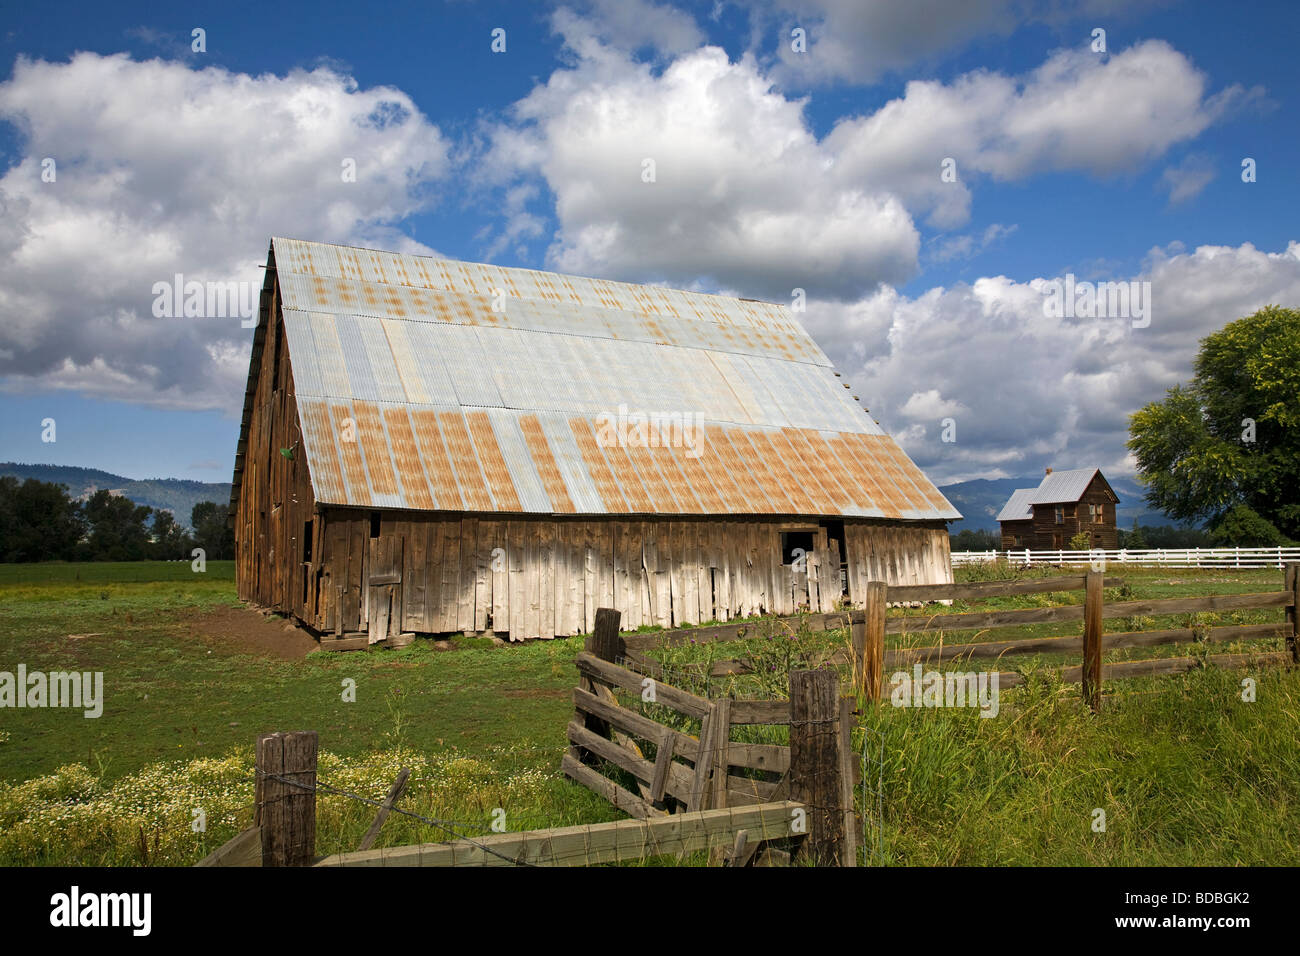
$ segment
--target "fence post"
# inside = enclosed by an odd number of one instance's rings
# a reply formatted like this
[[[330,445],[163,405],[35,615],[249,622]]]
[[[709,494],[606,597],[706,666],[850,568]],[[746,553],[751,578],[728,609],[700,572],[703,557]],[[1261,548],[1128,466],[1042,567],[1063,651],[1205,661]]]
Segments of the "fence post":
[[[621,611],[609,608],[598,608],[596,611],[593,632],[586,638],[585,649],[602,660],[612,663],[618,663],[625,655],[624,643],[619,634],[619,626],[621,618]]]
[[[315,859],[316,817],[316,784],[318,736],[317,731],[286,732],[259,735],[256,748],[255,825],[261,827],[262,867],[311,866]]]
[[[839,676],[833,669],[795,670],[790,672],[790,799],[805,805],[807,833],[799,854],[809,854],[814,865],[846,865],[847,845],[842,794],[839,736]]]
[[[1287,608],[1287,619],[1289,626],[1289,633],[1287,637],[1287,643],[1294,663],[1300,663],[1300,562],[1289,562],[1286,566],[1286,589],[1292,596],[1292,605]]]
[[[869,581],[866,588],[863,620],[859,623],[852,623],[850,627],[854,658],[855,691],[870,701],[878,701],[882,695],[885,623],[887,596],[887,584],[879,581]]]
[[[615,664],[625,656],[625,643],[619,633],[621,610],[608,608],[597,608],[592,633],[588,635],[584,643],[584,649],[599,659]],[[605,720],[577,710],[574,717],[581,722],[586,729],[602,737],[610,738],[613,730]],[[573,744],[569,749],[569,754],[575,758],[589,764],[599,763],[595,755]],[[581,677],[580,686],[593,693],[600,693],[599,688],[586,677]]]
[[[1082,694],[1084,700],[1095,714],[1101,711],[1103,572],[1089,571],[1086,576],[1084,615],[1082,678]]]

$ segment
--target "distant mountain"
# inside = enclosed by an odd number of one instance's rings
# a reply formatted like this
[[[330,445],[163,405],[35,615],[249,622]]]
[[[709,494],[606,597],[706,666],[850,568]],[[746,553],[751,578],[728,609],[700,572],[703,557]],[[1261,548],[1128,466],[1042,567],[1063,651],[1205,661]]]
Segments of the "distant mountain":
[[[1028,477],[1000,479],[978,479],[939,487],[940,492],[963,514],[965,520],[949,523],[950,534],[969,528],[975,530],[996,531],[1000,528],[995,518],[1015,489],[1037,487],[1043,476]],[[1135,519],[1142,525],[1177,525],[1181,524],[1162,512],[1152,509],[1144,500],[1144,489],[1132,478],[1107,476],[1107,480],[1120,500],[1117,510],[1117,527],[1127,530],[1131,528]]]
[[[193,506],[201,501],[213,501],[219,504],[229,503],[232,485],[227,482],[211,483],[172,478],[136,480],[96,469],[67,466],[0,462],[0,476],[13,476],[21,480],[32,479],[65,485],[73,498],[83,499],[102,489],[118,493],[141,505],[172,512],[178,523],[188,527]]]

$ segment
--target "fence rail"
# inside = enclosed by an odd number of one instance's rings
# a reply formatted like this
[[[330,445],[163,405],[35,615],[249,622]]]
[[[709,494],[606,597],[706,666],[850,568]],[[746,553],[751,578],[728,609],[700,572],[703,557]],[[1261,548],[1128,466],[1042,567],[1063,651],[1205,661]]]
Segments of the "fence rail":
[[[820,864],[856,865],[858,828],[851,787],[860,767],[853,759],[850,737],[854,725],[851,700],[840,695],[839,674],[833,670],[792,670],[789,675],[789,698],[752,700],[703,697],[667,683],[661,668],[629,646],[630,641],[617,631],[621,613],[614,609],[599,609],[585,650],[574,658],[580,684],[573,689],[574,715],[566,730],[571,747],[562,764],[563,773],[634,817],[647,820],[747,805],[771,805],[793,799],[808,826],[784,835],[798,838],[791,850]],[[777,724],[789,727],[789,745],[731,740],[733,728],[754,724]],[[655,705],[649,712],[619,702],[618,691]],[[663,707],[687,720],[672,727]],[[742,865],[743,855],[733,849],[730,865]],[[761,844],[772,838],[752,833],[747,837]],[[623,784],[603,771],[620,770]],[[698,737],[682,730],[698,722]]]
[[[1001,560],[1018,565],[1089,565],[1095,562],[1115,563],[1140,566],[1249,569],[1254,568],[1282,568],[1289,562],[1300,561],[1300,548],[1263,547],[1257,548],[1125,549],[1080,551],[1074,550],[1039,550],[1023,549],[953,552],[951,556],[953,566],[986,563]]]
[[[1287,561],[1284,587],[1279,591],[1131,601],[1104,601],[1103,588],[1121,586],[1124,580],[1095,572],[1021,581],[995,581],[960,584],[889,586],[882,582],[869,583],[863,607],[792,618],[767,618],[816,631],[849,628],[851,646],[831,657],[828,663],[852,665],[854,684],[867,699],[878,700],[887,695],[886,671],[922,662],[955,663],[972,660],[1060,652],[1083,654],[1084,664],[1059,668],[1064,681],[1082,683],[1084,698],[1094,710],[1100,708],[1102,679],[1181,673],[1209,663],[1227,667],[1247,662],[1300,664],[1300,630],[1296,612],[1300,604],[1300,561]],[[980,601],[990,598],[1058,591],[1085,591],[1084,603],[1035,608],[944,614],[890,616],[886,611],[890,604],[924,601]],[[656,674],[656,665],[641,652],[651,648],[691,641],[698,643],[736,641],[759,634],[763,620],[625,636],[624,647],[640,673]],[[1208,627],[1188,625],[1141,631],[1103,633],[1103,620],[1127,617],[1155,617],[1266,608],[1284,608],[1286,622]],[[1104,650],[1200,642],[1208,644],[1279,638],[1283,641],[1285,651],[1211,655],[1206,659],[1186,657],[1103,663]],[[941,636],[953,632],[1083,621],[1083,635],[1061,635],[1013,640],[950,642]],[[934,646],[885,649],[886,634],[941,635]],[[709,672],[713,677],[751,672],[745,660],[715,660]],[[739,723],[749,707],[772,708],[767,702],[733,702],[731,722]],[[1024,682],[1020,673],[1000,672],[1000,687],[1014,687]]]

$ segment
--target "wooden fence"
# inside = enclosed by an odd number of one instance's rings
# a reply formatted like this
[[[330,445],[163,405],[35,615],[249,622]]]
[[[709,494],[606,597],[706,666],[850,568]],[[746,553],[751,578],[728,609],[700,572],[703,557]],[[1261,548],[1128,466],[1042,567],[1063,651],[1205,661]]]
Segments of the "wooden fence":
[[[951,558],[953,566],[987,563],[1000,560],[1019,565],[1088,565],[1101,561],[1126,565],[1190,568],[1248,569],[1257,568],[1282,568],[1289,562],[1300,561],[1300,548],[1271,547],[1249,548],[1229,548],[1152,549],[1121,549],[1080,551],[1070,550],[1032,550],[1026,549],[953,552]]]
[[[619,611],[600,608],[586,650],[574,659],[581,679],[573,694],[576,712],[567,729],[571,747],[562,764],[564,773],[636,818],[653,819],[676,811],[688,813],[742,806],[764,806],[792,799],[798,806],[798,821],[784,836],[815,863],[855,866],[858,827],[853,808],[852,789],[857,768],[850,743],[853,702],[840,696],[838,674],[832,669],[792,671],[789,700],[708,699],[669,684],[628,646],[628,638],[618,634]],[[642,702],[669,709],[685,719],[678,723],[699,722],[698,738],[653,717],[619,702],[618,691],[630,692]],[[750,743],[731,740],[735,726],[773,724],[789,726],[789,745]],[[612,766],[635,780],[636,793],[600,771]]]
[[[837,660],[852,667],[854,687],[869,700],[879,700],[886,694],[886,672],[916,663],[951,664],[1029,654],[1081,653],[1081,664],[1061,668],[1064,681],[1081,683],[1084,699],[1094,711],[1100,710],[1102,680],[1183,673],[1208,663],[1234,667],[1254,661],[1265,663],[1300,663],[1296,608],[1300,600],[1300,563],[1287,564],[1285,586],[1281,591],[1106,603],[1103,588],[1123,585],[1122,578],[1104,577],[1100,572],[1011,582],[893,586],[874,581],[867,585],[864,608],[776,620],[799,621],[814,631],[848,627],[851,645]],[[1286,622],[1227,626],[1167,628],[1143,631],[1103,633],[1102,622],[1108,619],[1226,611],[1272,607],[1286,608]],[[888,604],[939,601],[978,601],[994,597],[1084,590],[1083,603],[1051,607],[952,614],[887,616]],[[1083,635],[960,643],[942,642],[922,647],[885,649],[886,634],[946,634],[1022,625],[1083,621]],[[1194,642],[1217,643],[1282,637],[1285,651],[1150,659],[1102,664],[1102,654],[1107,650]],[[659,644],[737,640],[756,634],[761,623],[752,621],[629,636],[625,642],[632,655]],[[744,661],[716,661],[712,674],[745,673]],[[999,687],[1013,687],[1024,681],[1017,672],[1001,672]]]
[[[515,832],[497,832],[440,842],[371,849],[389,812],[407,813],[447,831],[452,826],[445,821],[430,820],[394,807],[411,772],[404,768],[382,803],[334,788],[317,780],[317,735],[315,731],[263,734],[257,741],[255,822],[195,865],[202,867],[259,867],[312,866],[348,867],[427,866],[585,866],[660,857],[680,857],[700,851],[710,851],[714,860],[730,865],[782,865],[790,857],[775,846],[801,840],[807,828],[817,833],[815,815],[806,829],[798,824],[809,814],[802,803],[786,798],[672,814],[658,813],[605,823]],[[316,795],[322,790],[368,803],[379,810],[356,851],[321,856],[316,855]]]

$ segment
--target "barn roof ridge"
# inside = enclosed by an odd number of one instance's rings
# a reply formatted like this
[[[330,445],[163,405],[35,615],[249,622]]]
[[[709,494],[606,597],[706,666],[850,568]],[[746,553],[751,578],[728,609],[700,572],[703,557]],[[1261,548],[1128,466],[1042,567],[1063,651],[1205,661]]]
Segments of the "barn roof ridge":
[[[305,239],[289,236],[272,236],[272,242],[285,241],[391,255],[409,256],[432,261],[484,266],[509,272],[531,273],[536,275],[555,276],[616,285],[633,288],[650,288],[678,292],[689,295],[747,302],[771,307],[790,313],[790,307],[784,303],[736,294],[685,289],[672,285],[652,281],[640,282],[545,269],[539,269],[528,266],[511,266],[441,255],[427,255],[413,252],[401,253],[373,247]]]

